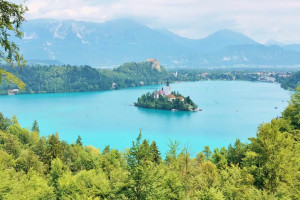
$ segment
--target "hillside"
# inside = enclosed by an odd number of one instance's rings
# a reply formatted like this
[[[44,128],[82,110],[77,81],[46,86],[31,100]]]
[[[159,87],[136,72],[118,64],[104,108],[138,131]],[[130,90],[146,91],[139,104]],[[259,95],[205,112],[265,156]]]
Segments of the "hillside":
[[[73,66],[69,65],[57,66],[26,66],[16,71],[10,67],[5,67],[3,68],[19,76],[20,78],[26,85],[25,91],[19,91],[23,93],[50,93],[71,92],[94,91],[116,89],[146,85],[152,85],[164,83],[168,80],[173,80],[173,75],[165,70],[164,66],[160,66],[159,71],[157,68],[153,68],[153,62],[145,62],[137,63],[133,62],[131,63],[126,63],[112,70],[110,69],[98,69],[87,66]],[[0,94],[7,94],[7,90],[17,87],[10,84],[4,83],[0,85]]]
[[[300,84],[300,71],[292,73],[289,77],[282,77],[276,76],[276,81],[280,83],[282,88],[292,90],[296,90],[296,89]]]

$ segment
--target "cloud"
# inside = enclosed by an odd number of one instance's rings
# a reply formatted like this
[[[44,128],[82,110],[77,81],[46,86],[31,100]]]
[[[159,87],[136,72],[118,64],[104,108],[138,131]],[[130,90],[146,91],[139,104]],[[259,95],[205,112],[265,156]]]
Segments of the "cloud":
[[[200,0],[62,0],[27,0],[25,4],[28,6],[29,10],[26,15],[27,19],[42,18],[69,19],[102,22],[118,18],[129,18],[153,28],[167,29],[173,32],[189,38],[201,38],[215,31],[222,29],[230,29],[242,32],[260,42],[264,42],[270,39],[274,39],[280,42],[296,42],[300,43],[300,0]],[[20,0],[14,1],[20,4]]]

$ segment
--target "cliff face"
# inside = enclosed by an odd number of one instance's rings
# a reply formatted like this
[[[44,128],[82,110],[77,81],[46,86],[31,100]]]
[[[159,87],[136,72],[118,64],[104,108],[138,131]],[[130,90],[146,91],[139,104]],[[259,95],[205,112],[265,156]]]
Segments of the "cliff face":
[[[155,69],[153,68],[157,69],[157,71],[161,72],[160,62],[159,64],[158,60],[154,59],[147,59],[148,62],[152,62],[152,69]]]

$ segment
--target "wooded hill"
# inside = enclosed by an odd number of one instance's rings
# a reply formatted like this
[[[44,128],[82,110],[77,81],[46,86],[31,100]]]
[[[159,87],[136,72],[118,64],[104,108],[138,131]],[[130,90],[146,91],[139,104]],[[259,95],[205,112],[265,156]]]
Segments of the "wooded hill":
[[[2,68],[12,73],[18,77],[26,84],[25,90],[20,90],[20,93],[25,93],[29,94],[34,93],[50,93],[73,92],[96,91],[115,89],[148,85],[165,84],[166,81],[174,82],[175,81],[188,81],[211,80],[235,80],[258,81],[259,76],[257,75],[250,74],[246,71],[239,71],[227,73],[221,70],[214,70],[204,76],[200,74],[206,71],[200,70],[179,70],[177,76],[173,76],[176,71],[167,71],[162,65],[160,71],[152,67],[153,62],[145,62],[137,63],[134,62],[130,63],[126,63],[114,69],[99,69],[88,66],[73,66],[69,65],[57,66],[41,66],[37,65],[33,66],[25,66],[22,68],[12,68],[9,66],[2,66]],[[295,90],[300,81],[300,72],[294,72],[289,78],[276,77],[276,81],[280,83],[284,89],[288,89]],[[7,83],[4,79],[0,86],[0,94],[7,94],[9,89],[10,90],[17,88],[15,84]]]
[[[168,80],[172,81],[175,77],[165,70],[162,66],[159,72],[156,68],[152,68],[152,62],[145,62],[137,63],[131,62],[133,63],[126,63],[112,70],[106,69],[98,69],[87,66],[72,66],[68,65],[62,66],[26,66],[22,68],[12,68],[8,66],[2,68],[17,75],[26,85],[25,91],[19,91],[22,93],[50,93],[71,92],[94,91],[116,89],[146,85],[151,85],[164,83]],[[0,85],[0,94],[7,94],[7,90],[18,87],[5,82]]]
[[[285,78],[276,76],[276,81],[280,83],[282,88],[291,90],[295,90],[296,89],[299,84],[300,86],[300,71],[296,72],[295,72],[290,75],[292,76]]]

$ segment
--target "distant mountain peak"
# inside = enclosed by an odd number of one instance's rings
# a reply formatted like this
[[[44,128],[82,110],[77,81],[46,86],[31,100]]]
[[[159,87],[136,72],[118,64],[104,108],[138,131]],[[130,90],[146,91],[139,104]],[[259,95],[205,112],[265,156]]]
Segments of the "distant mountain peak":
[[[276,45],[279,46],[283,46],[283,44],[273,39],[268,40],[265,44],[267,46],[272,46]]]
[[[258,45],[260,44],[247,36],[241,33],[227,29],[223,29],[211,34],[206,37],[202,39],[198,40],[198,51],[204,53],[208,53],[217,52],[221,50],[226,47],[232,46],[247,45]]]
[[[241,45],[250,44],[260,44],[247,36],[243,34],[242,33],[227,29],[223,29],[209,35],[205,38],[203,39],[218,39],[216,40],[224,39],[233,41],[233,43],[237,43],[238,45],[243,44]]]

